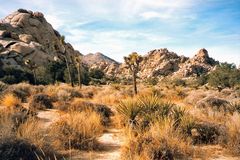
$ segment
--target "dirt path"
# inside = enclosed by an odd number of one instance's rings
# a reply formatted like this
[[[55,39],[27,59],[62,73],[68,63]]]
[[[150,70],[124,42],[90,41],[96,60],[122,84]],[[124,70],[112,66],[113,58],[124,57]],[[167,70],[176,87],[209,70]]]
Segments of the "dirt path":
[[[98,140],[100,147],[99,146],[100,150],[98,151],[92,151],[86,152],[88,151],[82,151],[76,155],[75,155],[71,158],[74,160],[119,160],[121,155],[121,146],[123,143],[123,139],[122,131],[118,129],[114,129],[114,128],[112,129],[108,129],[102,136],[98,138]]]
[[[239,160],[240,158],[240,157],[237,157],[232,155],[227,152],[228,151],[221,146],[219,145],[205,145],[201,146],[195,146],[195,150],[201,150],[201,154],[204,154],[200,157],[204,157],[199,159],[197,158],[193,160],[200,160],[204,159],[211,160]]]
[[[40,111],[38,112],[37,117],[40,118],[41,121],[43,125],[43,128],[46,128],[50,126],[51,124],[59,119],[61,115],[59,111],[60,110],[50,109],[46,109],[48,110]]]
[[[120,129],[110,128],[112,129],[107,129],[103,134],[102,136],[97,139],[99,143],[99,150],[95,151],[72,151],[72,153],[70,159],[73,160],[119,160],[120,158],[120,152],[121,146],[123,143],[123,137],[122,132]],[[39,111],[37,116],[39,117],[43,125],[43,128],[46,128],[56,121],[61,118],[61,113],[57,110],[51,109],[43,111]]]

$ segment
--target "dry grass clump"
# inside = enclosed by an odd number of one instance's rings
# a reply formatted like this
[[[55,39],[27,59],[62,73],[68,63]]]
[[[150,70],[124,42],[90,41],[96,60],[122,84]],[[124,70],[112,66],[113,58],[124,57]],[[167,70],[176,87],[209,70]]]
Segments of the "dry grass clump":
[[[8,85],[1,81],[0,82],[0,94],[8,88]]]
[[[229,149],[229,151],[239,156],[240,156],[240,114],[236,112],[229,118],[229,119],[226,124],[227,128],[227,140],[225,144],[225,147]]]
[[[0,159],[15,159],[31,159],[35,160],[44,159],[55,159],[55,157],[59,157],[57,153],[52,149],[50,144],[48,142],[40,126],[40,124],[38,120],[34,118],[26,118],[27,115],[24,115],[26,113],[14,111],[16,112],[6,112],[3,110],[1,111],[0,120]],[[16,119],[16,114],[24,117],[25,116],[25,119]]]
[[[52,101],[48,95],[42,94],[41,93],[39,94],[33,95],[33,96],[29,103],[29,108],[33,110],[40,109],[38,110],[45,109],[51,109],[53,108]]]
[[[21,100],[12,94],[6,94],[1,98],[0,103],[1,105],[10,108],[8,109],[16,107],[21,105]]]
[[[171,160],[176,159],[186,159],[193,156],[193,149],[190,144],[181,134],[174,126],[174,124],[170,119],[166,119],[166,120],[159,122],[158,122],[151,124],[150,129],[142,134],[137,135],[137,136],[131,133],[129,133],[127,142],[123,148],[122,158],[125,159],[133,159],[131,160],[138,159],[144,160],[167,159]]]
[[[114,85],[110,85],[112,86],[103,86],[99,91],[95,93],[93,97],[93,101],[97,103],[100,103],[113,106],[119,103],[121,99],[126,99],[128,97],[133,95],[132,92],[132,90],[127,86],[118,85],[114,87]]]
[[[78,149],[82,149],[89,150],[94,149],[97,147],[97,143],[96,138],[101,135],[103,131],[103,127],[101,123],[101,117],[97,113],[89,111],[84,111],[86,112],[73,112],[66,114],[64,118],[51,125],[49,131],[49,136],[51,137],[52,143],[54,146],[54,148],[65,149],[72,149],[70,148]]]
[[[21,99],[22,102],[26,102],[28,97],[34,92],[34,87],[27,83],[20,83],[18,84],[12,85],[7,88],[4,92],[5,94],[8,93],[12,94],[20,99]]]
[[[8,160],[25,159],[38,160],[48,158],[45,154],[43,150],[23,139],[19,139],[11,137],[8,138],[0,140],[0,159],[4,160]],[[55,156],[52,156],[52,160],[54,157]]]
[[[141,96],[136,98],[123,101],[120,104],[117,108],[118,113],[122,115],[122,120],[124,121],[126,129],[129,131],[128,137],[129,139],[123,149],[123,158],[126,159],[184,159],[192,156],[192,148],[189,141],[186,137],[181,131],[181,126],[182,120],[186,115],[185,110],[171,103],[166,103],[162,101],[156,96]]]
[[[72,111],[76,111],[80,112],[85,111],[91,111],[95,112],[100,115],[102,124],[106,126],[107,125],[109,124],[111,116],[113,116],[114,115],[112,111],[108,106],[101,104],[93,103],[80,98],[75,98],[70,105],[69,104],[66,108],[62,108],[63,110]]]

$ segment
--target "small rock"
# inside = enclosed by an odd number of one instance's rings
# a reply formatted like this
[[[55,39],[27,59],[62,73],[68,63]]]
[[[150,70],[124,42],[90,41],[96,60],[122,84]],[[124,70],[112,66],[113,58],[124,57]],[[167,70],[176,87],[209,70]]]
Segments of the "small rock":
[[[10,47],[10,50],[20,53],[24,55],[28,54],[34,51],[35,50],[24,43],[18,42],[20,43],[16,43]]]
[[[32,40],[32,36],[27,34],[20,34],[19,37],[20,40],[24,42],[29,44]]]

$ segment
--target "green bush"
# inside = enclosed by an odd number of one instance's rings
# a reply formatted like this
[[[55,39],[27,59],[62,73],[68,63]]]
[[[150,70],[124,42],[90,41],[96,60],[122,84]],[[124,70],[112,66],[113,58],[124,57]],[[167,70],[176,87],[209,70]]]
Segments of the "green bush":
[[[105,76],[104,72],[102,70],[95,68],[94,69],[90,69],[89,74],[90,77],[96,79],[103,79]]]
[[[150,85],[157,85],[158,83],[158,78],[156,77],[151,77],[146,79],[146,83]]]
[[[233,87],[240,84],[240,70],[238,70],[234,64],[222,63],[216,67],[216,69],[209,74],[208,82],[211,86],[216,87],[226,88],[227,87]]]
[[[26,81],[32,84],[34,83],[34,79],[32,74],[27,71],[22,69],[18,69],[13,67],[9,67],[1,69],[0,80],[1,81],[8,84],[14,84]]]

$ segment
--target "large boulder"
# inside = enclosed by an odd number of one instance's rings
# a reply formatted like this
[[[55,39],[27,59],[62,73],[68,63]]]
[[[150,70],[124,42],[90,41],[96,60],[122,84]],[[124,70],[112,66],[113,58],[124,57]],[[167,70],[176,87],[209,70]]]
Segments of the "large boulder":
[[[208,96],[197,102],[196,107],[202,109],[206,110],[211,109],[214,111],[218,111],[231,112],[233,111],[233,109],[229,101],[227,101],[227,100],[212,96]]]
[[[23,62],[26,58],[31,59],[32,62],[38,65],[45,65],[49,63],[49,61],[53,61],[55,56],[59,56],[65,52],[65,54],[71,63],[74,57],[79,54],[70,44],[61,42],[62,37],[46,20],[43,14],[39,12],[34,12],[23,9],[19,9],[19,10],[12,13],[0,21],[0,59],[4,65],[12,66],[11,65],[15,67],[17,65],[20,69],[24,63]],[[9,52],[14,53],[18,53],[16,58],[9,57]],[[18,59],[17,61],[14,59]]]

